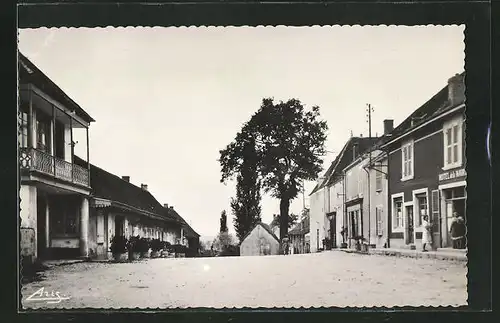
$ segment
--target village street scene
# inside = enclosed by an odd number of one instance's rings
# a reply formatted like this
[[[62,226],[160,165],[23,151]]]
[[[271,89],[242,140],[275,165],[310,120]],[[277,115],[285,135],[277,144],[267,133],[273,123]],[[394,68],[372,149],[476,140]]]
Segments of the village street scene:
[[[467,174],[465,168],[465,84],[463,26],[283,27],[20,29],[18,54],[19,88],[18,110],[20,298],[21,309],[136,308],[212,308],[456,306],[467,305]]]

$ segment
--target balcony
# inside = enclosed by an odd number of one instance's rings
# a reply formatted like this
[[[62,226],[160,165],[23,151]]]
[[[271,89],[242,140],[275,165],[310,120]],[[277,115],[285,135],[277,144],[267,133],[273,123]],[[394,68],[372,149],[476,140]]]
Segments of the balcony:
[[[77,165],[73,164],[42,151],[32,148],[20,148],[19,157],[19,164],[21,170],[33,171],[55,177],[55,178],[86,187],[90,187],[89,178],[89,170]]]

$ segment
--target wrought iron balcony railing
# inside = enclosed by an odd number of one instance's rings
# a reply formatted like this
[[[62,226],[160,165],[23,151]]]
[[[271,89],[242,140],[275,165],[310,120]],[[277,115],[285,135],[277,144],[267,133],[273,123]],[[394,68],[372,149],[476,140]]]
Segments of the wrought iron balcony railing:
[[[70,163],[64,160],[58,158],[40,150],[32,148],[20,148],[19,159],[20,169],[23,170],[33,171],[52,176],[70,182],[88,187],[90,187],[89,172],[88,170],[78,165]]]

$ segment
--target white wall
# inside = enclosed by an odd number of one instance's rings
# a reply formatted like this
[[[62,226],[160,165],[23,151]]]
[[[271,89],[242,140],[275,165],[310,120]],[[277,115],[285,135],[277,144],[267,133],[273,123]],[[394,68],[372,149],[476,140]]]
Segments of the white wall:
[[[344,206],[343,199],[344,201],[343,190],[343,181],[341,180],[329,187],[329,192],[330,200],[329,198],[330,207],[330,212],[336,212],[336,234],[337,240],[336,238],[337,247],[340,247],[342,240],[341,231],[344,224]]]
[[[19,193],[20,203],[20,208],[21,228],[30,228],[34,230],[34,244],[31,244],[31,247],[35,249],[32,252],[35,259],[37,256],[37,192],[37,188],[34,186],[25,185],[21,185]]]
[[[325,237],[325,229],[327,228],[325,225],[325,192],[324,188],[319,190],[310,196],[310,244],[311,252],[317,252],[317,246],[322,247],[322,241]],[[318,244],[317,231],[319,228],[319,242]]]
[[[271,236],[268,231],[258,224],[245,239],[240,246],[240,256],[256,256],[268,254],[269,255],[277,255],[279,252],[279,242]]]
[[[387,240],[387,227],[388,221],[387,217],[388,211],[388,181],[385,175],[382,173],[382,190],[377,193],[376,186],[376,179],[377,171],[371,169],[370,174],[370,220],[372,224],[371,236],[370,239],[371,243],[376,245],[379,248],[383,247]],[[377,223],[376,220],[376,208],[378,207],[382,209],[382,234],[380,237],[377,233],[376,228]],[[380,164],[385,165],[388,163],[387,158],[385,158],[380,161]],[[386,173],[388,172],[387,167],[382,167],[382,171]]]

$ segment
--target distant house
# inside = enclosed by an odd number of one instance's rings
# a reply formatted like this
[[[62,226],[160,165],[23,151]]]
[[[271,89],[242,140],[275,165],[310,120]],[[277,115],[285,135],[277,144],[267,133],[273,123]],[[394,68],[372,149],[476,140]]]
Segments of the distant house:
[[[269,225],[259,222],[254,227],[242,240],[240,247],[240,256],[253,256],[274,255],[278,255],[280,246],[279,239],[273,232]]]
[[[292,248],[291,249],[291,253],[296,254],[309,253],[309,248],[308,244],[306,240],[306,236],[309,232],[309,222],[310,224],[309,210],[306,210],[306,214],[303,216],[302,220],[291,229],[288,234],[289,236]]]
[[[104,259],[111,257],[110,248],[113,236],[123,236],[127,238],[135,236],[158,239],[172,243],[181,238],[181,230],[183,223],[176,218],[167,214],[162,206],[150,193],[147,185],[143,184],[139,187],[131,183],[128,176],[119,177],[91,164],[90,169],[90,182],[92,189],[92,198],[90,204],[90,215],[88,225],[88,240],[89,256],[93,258]],[[75,156],[75,163],[86,168],[87,163]]]
[[[175,242],[175,243],[184,245],[188,248],[186,256],[191,257],[198,256],[200,251],[200,236],[185,220],[185,219],[180,216],[173,206],[169,206],[168,204],[164,204],[164,207],[167,211],[168,216],[175,218],[181,225],[181,233],[179,237]]]

